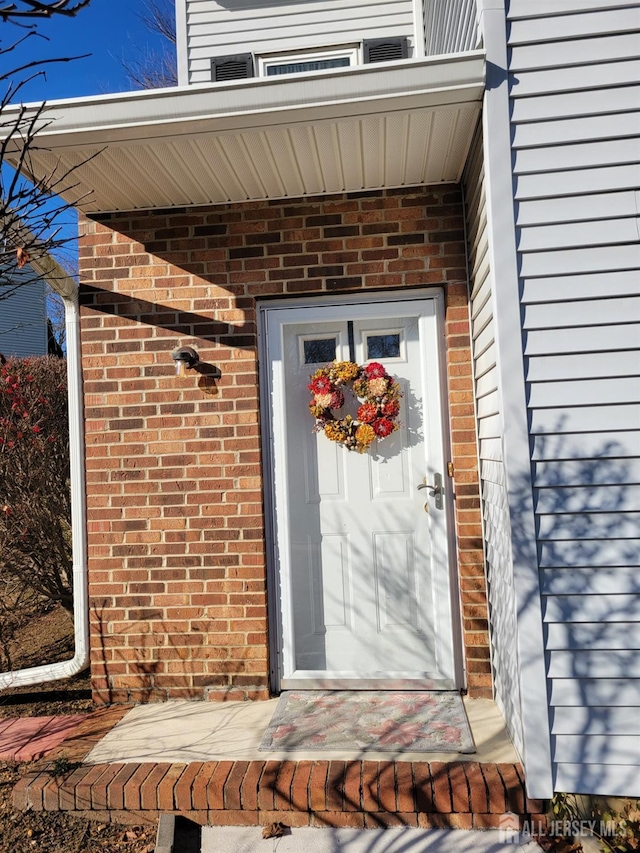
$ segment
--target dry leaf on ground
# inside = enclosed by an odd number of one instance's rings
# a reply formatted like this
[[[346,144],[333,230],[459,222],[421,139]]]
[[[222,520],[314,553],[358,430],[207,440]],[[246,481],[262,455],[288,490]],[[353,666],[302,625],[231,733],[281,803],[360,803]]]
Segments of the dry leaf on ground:
[[[288,826],[281,822],[274,822],[263,829],[262,835],[264,839],[280,837],[288,834],[289,830]]]

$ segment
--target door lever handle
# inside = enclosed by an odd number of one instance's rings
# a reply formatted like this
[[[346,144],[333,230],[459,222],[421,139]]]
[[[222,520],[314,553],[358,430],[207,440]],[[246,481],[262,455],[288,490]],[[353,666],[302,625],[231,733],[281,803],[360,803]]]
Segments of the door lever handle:
[[[443,509],[443,480],[441,474],[434,474],[434,484],[429,484],[424,481],[416,487],[419,490],[424,489],[428,489],[431,491],[431,495],[434,499],[436,509]]]

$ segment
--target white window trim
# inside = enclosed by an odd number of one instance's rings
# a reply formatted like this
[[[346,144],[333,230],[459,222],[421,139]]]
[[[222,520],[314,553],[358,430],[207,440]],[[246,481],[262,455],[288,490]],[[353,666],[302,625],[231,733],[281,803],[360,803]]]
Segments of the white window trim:
[[[267,54],[256,57],[258,66],[258,76],[263,77],[267,76],[269,67],[289,64],[337,59],[346,57],[350,60],[349,67],[357,66],[362,64],[362,51],[360,45],[351,45],[343,47],[307,50],[284,54]],[[335,69],[320,69],[314,71],[300,72],[291,72],[291,74],[310,73],[324,73],[328,70],[333,72]]]

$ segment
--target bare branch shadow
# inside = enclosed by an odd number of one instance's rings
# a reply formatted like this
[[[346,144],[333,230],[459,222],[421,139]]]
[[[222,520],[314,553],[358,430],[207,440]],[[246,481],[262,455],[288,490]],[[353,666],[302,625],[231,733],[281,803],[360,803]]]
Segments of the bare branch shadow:
[[[630,442],[604,434],[572,436],[565,421],[560,419],[550,431],[532,436],[532,473],[540,594],[542,610],[549,709],[556,790],[564,789],[563,780],[569,774],[576,792],[595,792],[602,783],[603,767],[615,768],[620,788],[637,789],[640,688],[639,652],[640,648],[640,563],[637,461]],[[531,496],[528,483],[522,482],[513,496],[513,518],[525,517]],[[515,560],[524,559],[529,547],[525,528],[512,525],[512,543]],[[522,605],[521,610],[531,605],[531,595]]]

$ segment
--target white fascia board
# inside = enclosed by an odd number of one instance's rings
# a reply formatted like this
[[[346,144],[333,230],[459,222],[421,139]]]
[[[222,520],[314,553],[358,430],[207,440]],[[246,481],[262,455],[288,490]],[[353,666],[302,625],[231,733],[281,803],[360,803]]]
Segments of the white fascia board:
[[[253,78],[225,84],[208,84],[48,102],[39,137],[51,148],[104,144],[237,129],[282,123],[369,114],[373,112],[446,106],[481,101],[484,90],[484,51],[474,51],[463,54],[399,63],[382,63],[337,71],[290,75],[284,78]],[[9,123],[14,106],[2,112]]]

